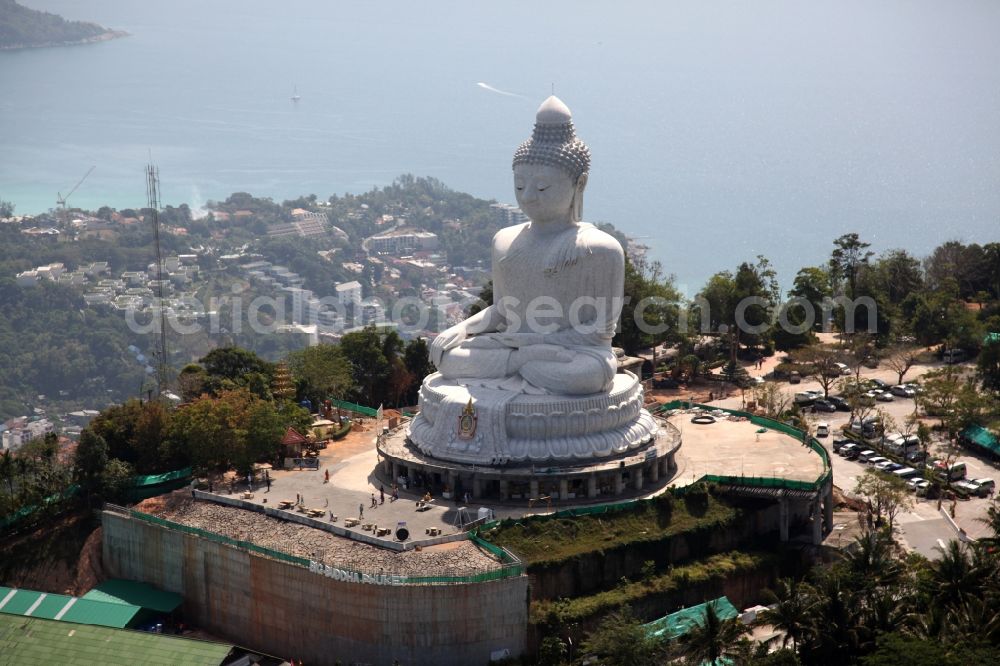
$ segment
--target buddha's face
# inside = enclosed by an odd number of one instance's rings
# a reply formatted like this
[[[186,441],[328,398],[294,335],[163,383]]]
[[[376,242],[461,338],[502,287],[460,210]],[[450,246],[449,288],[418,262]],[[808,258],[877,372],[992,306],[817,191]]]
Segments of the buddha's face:
[[[573,202],[578,186],[564,170],[552,166],[532,164],[519,164],[513,170],[517,203],[523,212],[534,222],[569,221],[572,216]]]

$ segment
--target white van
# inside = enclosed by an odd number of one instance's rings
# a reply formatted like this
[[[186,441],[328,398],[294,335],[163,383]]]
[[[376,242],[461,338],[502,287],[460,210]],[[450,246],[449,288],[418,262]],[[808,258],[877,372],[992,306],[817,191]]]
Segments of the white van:
[[[967,470],[965,462],[955,462],[946,468],[942,462],[938,462],[930,466],[935,477],[942,481],[958,481],[966,478]]]
[[[816,425],[815,437],[826,437],[830,435],[829,424],[826,422],[821,422]]]
[[[901,479],[907,480],[915,478],[920,476],[920,472],[912,467],[904,467],[895,471],[891,473]]]

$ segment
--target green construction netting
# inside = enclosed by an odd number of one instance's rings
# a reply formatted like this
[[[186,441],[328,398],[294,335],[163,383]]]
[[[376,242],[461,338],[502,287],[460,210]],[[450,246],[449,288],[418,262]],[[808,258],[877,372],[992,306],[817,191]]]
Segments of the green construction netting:
[[[192,467],[185,468],[157,475],[152,475],[138,476],[134,477],[133,486],[138,487],[151,486],[184,479],[189,479],[192,474]]]
[[[17,511],[4,517],[0,517],[0,530],[4,529],[35,513],[42,507],[47,507],[51,505],[68,499],[76,495],[80,489],[79,485],[73,484],[60,493],[45,498],[40,505],[32,505],[23,507]]]
[[[696,605],[667,615],[659,619],[644,625],[649,635],[654,636],[662,636],[670,640],[674,640],[686,634],[694,628],[703,624],[708,606],[712,605],[716,614],[721,620],[727,620],[737,617],[739,613],[727,597],[723,596],[708,602]]]

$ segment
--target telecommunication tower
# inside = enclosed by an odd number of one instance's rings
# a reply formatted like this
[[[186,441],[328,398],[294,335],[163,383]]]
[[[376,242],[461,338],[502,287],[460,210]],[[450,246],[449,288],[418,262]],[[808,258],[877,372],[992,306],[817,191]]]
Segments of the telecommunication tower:
[[[160,206],[159,195],[159,181],[158,168],[152,164],[146,166],[147,201],[150,211],[154,241],[156,259],[155,270],[157,287],[156,291],[157,299],[156,313],[158,317],[157,364],[156,368],[157,386],[157,395],[161,396],[168,386],[168,363],[166,329],[166,316],[164,306],[163,273],[163,261],[160,244],[158,215]]]

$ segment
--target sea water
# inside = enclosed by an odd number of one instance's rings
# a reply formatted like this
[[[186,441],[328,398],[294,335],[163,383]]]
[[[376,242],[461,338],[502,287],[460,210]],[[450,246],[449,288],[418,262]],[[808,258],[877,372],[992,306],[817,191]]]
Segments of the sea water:
[[[1000,39],[1000,4],[988,0],[947,3],[925,1],[849,2],[543,2],[329,2],[317,0],[23,0],[26,5],[128,31],[129,37],[93,45],[0,52],[0,198],[13,201],[22,214],[52,208],[93,165],[96,169],[70,198],[70,206],[140,207],[145,203],[144,165],[151,160],[160,168],[163,203],[199,206],[241,190],[280,201],[307,193],[326,197],[386,185],[402,172],[431,177],[480,197],[512,202],[510,162],[514,148],[529,135],[537,105],[554,90],[574,111],[578,133],[593,149],[593,168],[584,206],[587,220],[611,222],[641,240],[691,294],[713,273],[764,254],[771,259],[786,287],[800,266],[824,263],[834,237],[855,230],[877,250],[900,247],[923,254],[945,240],[994,241],[1000,214]]]

